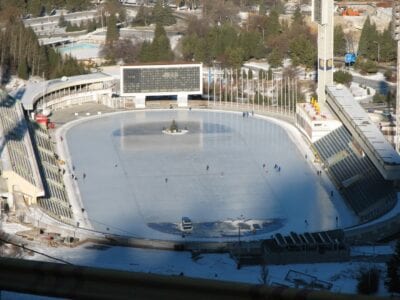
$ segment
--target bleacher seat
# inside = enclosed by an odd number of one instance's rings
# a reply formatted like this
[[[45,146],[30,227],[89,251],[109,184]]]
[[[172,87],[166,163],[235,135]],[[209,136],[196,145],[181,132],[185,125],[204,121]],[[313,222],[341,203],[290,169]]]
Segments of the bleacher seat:
[[[70,223],[73,215],[63,180],[54,152],[53,145],[46,130],[42,128],[36,123],[30,123],[30,129],[32,134],[35,147],[39,158],[38,162],[40,167],[45,189],[45,197],[38,199],[39,205],[55,218]]]
[[[352,142],[352,137],[345,127],[341,126],[313,144],[328,171],[328,174],[341,192],[349,205],[362,220],[366,221],[377,217],[388,211],[395,204],[396,194],[391,182],[385,180],[367,156],[354,152]],[[341,153],[347,153],[347,155],[338,155]]]

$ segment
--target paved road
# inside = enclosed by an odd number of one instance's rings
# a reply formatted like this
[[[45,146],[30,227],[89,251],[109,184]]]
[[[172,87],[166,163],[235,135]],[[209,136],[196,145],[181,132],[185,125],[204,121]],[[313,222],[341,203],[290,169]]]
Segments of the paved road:
[[[394,85],[389,84],[385,81],[381,80],[374,80],[365,78],[365,77],[353,75],[353,82],[354,82],[368,86],[373,88],[379,92],[380,93],[385,95],[388,93],[389,89],[392,93],[396,91],[396,86]]]

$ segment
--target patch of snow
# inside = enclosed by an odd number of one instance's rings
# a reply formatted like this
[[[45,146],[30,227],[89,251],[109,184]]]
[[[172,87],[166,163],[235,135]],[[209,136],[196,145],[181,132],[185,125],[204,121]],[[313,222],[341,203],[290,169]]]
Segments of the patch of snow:
[[[193,258],[189,252],[160,251],[148,249],[139,249],[123,247],[110,247],[91,244],[86,244],[73,249],[66,248],[58,249],[53,248],[39,249],[43,252],[78,265],[116,269],[137,272],[151,273],[165,275],[178,275],[182,272],[184,276],[190,277],[257,284],[261,284],[261,266],[246,266],[238,269],[234,260],[227,254],[202,254]],[[388,292],[384,289],[383,280],[386,268],[384,263],[362,262],[345,262],[340,263],[299,264],[283,265],[268,265],[269,275],[269,284],[284,284],[293,288],[293,284],[285,280],[287,273],[291,270],[314,276],[323,281],[329,282],[333,284],[331,291],[346,293],[357,293],[357,277],[361,268],[377,267],[382,272],[379,296],[387,296]],[[31,259],[36,260],[49,260],[35,254]]]
[[[16,223],[1,222],[1,229],[5,232],[9,234],[15,234],[22,231],[30,230],[32,228]]]
[[[362,88],[359,83],[352,82],[350,86],[350,90],[356,100],[366,100],[373,97],[375,95],[376,91],[376,90],[371,87]],[[368,95],[368,91],[369,89],[369,93]]]

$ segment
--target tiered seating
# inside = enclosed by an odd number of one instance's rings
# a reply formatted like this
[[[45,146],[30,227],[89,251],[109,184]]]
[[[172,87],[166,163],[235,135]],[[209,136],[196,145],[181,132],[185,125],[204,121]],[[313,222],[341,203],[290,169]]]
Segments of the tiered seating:
[[[347,201],[356,214],[366,221],[376,217],[388,211],[395,203],[396,195],[391,182],[385,180],[367,156],[363,156],[353,150],[355,148],[352,144],[352,137],[345,127],[341,126],[326,136],[314,143],[314,147],[318,152],[324,164],[328,168],[328,173]]]
[[[36,168],[36,165],[32,156],[28,150],[28,143],[30,143],[29,135],[27,126],[20,104],[13,99],[7,96],[4,96],[0,101],[0,120],[4,137],[4,142],[8,150],[9,160],[13,171],[32,184],[40,188],[40,180],[37,175],[35,176],[34,168]]]
[[[288,251],[298,251],[322,249],[328,249],[333,250],[341,248],[345,248],[343,237],[343,230],[330,230],[332,231],[315,232],[309,233],[311,232],[301,233],[303,234],[292,232],[286,236],[278,233],[274,235],[269,239],[263,241],[264,247],[268,248],[268,252],[282,252],[283,250]]]
[[[64,221],[70,222],[73,216],[72,211],[65,188],[62,175],[55,156],[54,149],[47,131],[42,128],[35,123],[31,123],[31,129],[34,138],[34,142],[38,158],[38,162],[41,167],[42,175],[46,194],[44,198],[39,198],[37,203],[54,217]]]

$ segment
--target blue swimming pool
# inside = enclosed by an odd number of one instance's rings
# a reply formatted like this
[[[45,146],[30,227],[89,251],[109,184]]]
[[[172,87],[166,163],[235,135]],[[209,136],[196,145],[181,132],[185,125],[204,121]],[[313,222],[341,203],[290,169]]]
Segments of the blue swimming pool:
[[[100,55],[99,56],[100,45],[89,43],[81,42],[83,43],[74,43],[63,46],[58,48],[59,52],[64,55],[68,54],[78,59],[86,59],[99,57]]]

